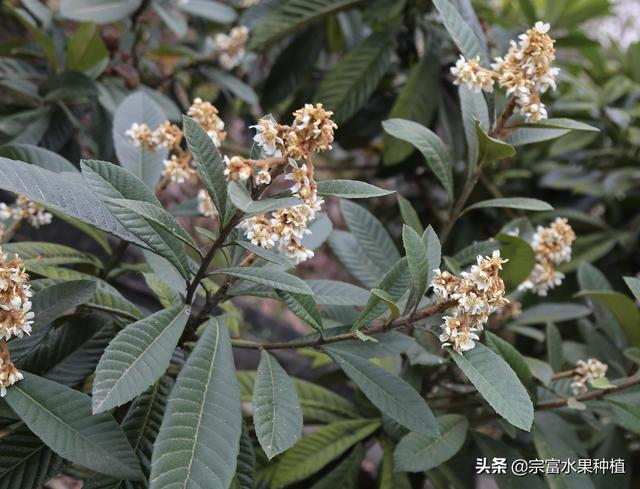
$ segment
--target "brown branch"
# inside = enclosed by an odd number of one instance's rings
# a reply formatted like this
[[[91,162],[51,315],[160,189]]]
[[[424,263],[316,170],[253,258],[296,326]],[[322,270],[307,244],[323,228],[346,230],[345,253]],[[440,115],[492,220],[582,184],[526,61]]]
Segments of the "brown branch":
[[[185,304],[191,304],[193,300],[196,291],[200,283],[205,277],[208,269],[216,253],[222,246],[228,237],[243,217],[244,213],[238,210],[231,218],[227,224],[222,228],[219,235],[212,245],[200,266],[193,279],[189,284],[186,295]]]
[[[629,379],[614,388],[593,391],[583,395],[572,398],[579,402],[600,399],[608,395],[617,393],[640,384],[640,376]],[[555,400],[538,403],[534,405],[534,411],[541,411],[554,409],[564,407],[569,403],[569,399],[561,398]],[[473,418],[469,418],[471,422],[482,422],[500,418],[498,414],[494,413],[491,413],[484,415]]]
[[[339,342],[358,339],[358,334],[354,331],[346,333],[325,337],[310,340],[272,343],[260,343],[236,339],[232,340],[232,346],[237,348],[267,350],[284,349],[314,348],[320,346]],[[410,327],[413,323],[442,312],[455,305],[456,301],[448,301],[435,304],[420,310],[400,317],[393,321],[382,323],[359,331],[366,335],[373,335],[384,332],[403,327]]]

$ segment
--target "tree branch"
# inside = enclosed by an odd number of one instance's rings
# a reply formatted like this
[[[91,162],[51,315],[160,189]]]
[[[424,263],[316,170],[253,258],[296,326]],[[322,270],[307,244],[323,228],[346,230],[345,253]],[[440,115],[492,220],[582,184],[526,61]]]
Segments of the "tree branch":
[[[313,348],[324,345],[345,341],[358,339],[358,334],[354,331],[346,333],[311,340],[269,343],[260,343],[244,340],[232,339],[232,346],[238,348],[263,350]],[[385,322],[359,331],[366,335],[372,335],[403,327],[409,327],[415,322],[445,311],[457,303],[456,301],[448,301],[440,303],[434,304],[428,307],[412,313],[402,316],[391,322]]]

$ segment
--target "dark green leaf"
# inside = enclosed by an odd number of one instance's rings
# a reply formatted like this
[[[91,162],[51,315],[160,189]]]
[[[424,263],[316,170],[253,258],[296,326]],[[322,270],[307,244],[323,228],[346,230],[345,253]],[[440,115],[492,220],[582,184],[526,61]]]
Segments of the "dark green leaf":
[[[389,119],[382,123],[385,132],[401,140],[409,142],[419,150],[425,158],[426,162],[443,186],[449,195],[451,200],[453,197],[453,181],[451,163],[447,149],[439,137],[429,129],[418,123],[412,121],[400,119]]]
[[[323,103],[326,108],[334,112],[334,119],[339,125],[352,117],[367,101],[379,84],[391,63],[391,59],[395,46],[394,33],[390,31],[384,32],[375,32],[355,47],[337,64],[332,69],[322,80],[313,99]]]
[[[170,415],[164,417],[153,451],[150,485],[151,489],[178,487],[185,489],[207,488],[216,489],[228,489],[235,472],[241,434],[242,413],[239,390],[227,327],[212,319],[207,325],[204,332],[179,375],[168,402],[167,411]]]
[[[128,326],[117,335],[106,350],[98,365],[93,386],[92,404],[94,413],[102,412],[130,401],[156,381],[167,370],[176,345],[188,318],[188,309],[181,304],[170,309],[165,309]]]
[[[34,433],[40,437],[48,446],[62,457],[104,474],[115,475],[123,478],[138,480],[141,476],[140,467],[131,448],[117,423],[109,413],[91,416],[91,399],[86,395],[51,381],[25,372],[25,378],[9,389],[5,398],[8,403]]]
[[[357,419],[333,423],[319,428],[312,433],[304,437],[291,449],[286,452],[279,463],[271,487],[279,489],[293,483],[304,479],[320,470],[332,460],[338,457],[352,446],[370,435],[379,428],[380,424],[379,420]]]
[[[395,376],[364,358],[336,347],[327,346],[323,348],[334,360],[347,375],[362,391],[373,404],[383,413],[402,425],[414,431],[425,434],[434,434],[438,433],[437,423],[429,407],[422,397],[412,387],[399,377]]]
[[[475,348],[462,354],[450,350],[451,355],[455,362],[494,410],[513,425],[526,431],[530,430],[533,420],[533,404],[527,392],[510,366],[498,355],[480,343],[476,343]]]
[[[467,419],[459,415],[452,414],[442,416],[437,418],[440,434],[429,436],[413,432],[404,436],[397,445],[394,455],[396,470],[412,472],[420,472],[434,468],[445,462],[455,455],[463,446],[469,425]]]
[[[267,351],[262,351],[253,391],[253,403],[254,409],[253,418],[258,440],[269,460],[293,446],[301,436],[303,424],[302,412],[293,382],[274,358]]]
[[[350,180],[325,180],[317,183],[317,191],[319,195],[328,195],[353,199],[379,197],[396,193],[392,190],[385,190],[365,182]]]

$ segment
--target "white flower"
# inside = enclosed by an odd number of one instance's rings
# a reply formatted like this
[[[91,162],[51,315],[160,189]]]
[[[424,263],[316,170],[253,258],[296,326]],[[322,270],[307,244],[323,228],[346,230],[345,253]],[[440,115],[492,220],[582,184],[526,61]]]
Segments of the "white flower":
[[[483,68],[479,65],[480,57],[467,60],[461,55],[455,66],[449,69],[454,76],[454,84],[459,85],[466,85],[472,92],[480,92],[483,90],[492,93],[494,84],[493,75],[490,71]]]
[[[279,135],[278,129],[275,123],[269,119],[262,119],[255,125],[250,127],[256,129],[256,133],[253,139],[256,143],[260,144],[265,155],[267,156],[282,157],[282,152],[279,148],[283,147],[284,143],[283,139]]]
[[[261,170],[256,174],[255,179],[255,183],[258,185],[267,185],[271,183],[271,175],[269,171]]]
[[[206,190],[200,189],[197,196],[198,204],[198,210],[204,217],[214,218],[218,216],[218,213],[211,198]]]

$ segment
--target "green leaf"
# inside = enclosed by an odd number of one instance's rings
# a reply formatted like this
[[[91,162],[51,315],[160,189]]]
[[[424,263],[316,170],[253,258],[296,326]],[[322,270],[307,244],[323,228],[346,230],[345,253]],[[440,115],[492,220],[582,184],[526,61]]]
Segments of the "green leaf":
[[[462,84],[458,90],[462,115],[462,121],[466,138],[468,151],[467,158],[468,163],[467,168],[467,176],[469,176],[476,170],[478,159],[478,135],[476,131],[476,121],[479,121],[480,126],[485,132],[490,130],[489,111],[483,93],[474,92]]]
[[[488,165],[500,160],[514,156],[516,153],[514,147],[510,144],[494,138],[486,134],[482,128],[479,121],[476,120],[475,124],[478,141],[478,165],[483,164]],[[542,210],[549,210],[548,208],[546,209],[539,209]]]
[[[380,427],[380,420],[357,419],[338,422],[323,426],[303,438],[292,448],[286,452],[278,464],[271,486],[275,489],[279,489],[298,481],[303,480],[315,473],[342,454],[352,446],[370,435]]]
[[[376,89],[390,65],[393,52],[395,47],[394,32],[390,30],[383,32],[375,32],[355,47],[325,75],[318,87],[314,99],[323,103],[326,108],[333,111],[335,123],[340,124],[350,119],[367,101]]]
[[[61,0],[60,5],[60,15],[64,18],[79,21],[91,21],[102,24],[105,24],[122,20],[130,16],[141,4],[141,0]]]
[[[533,420],[533,404],[528,394],[515,373],[507,363],[498,355],[480,343],[476,343],[475,348],[462,354],[449,350],[450,354],[457,365],[495,411],[513,425],[526,431],[530,430]]]
[[[325,25],[321,23],[311,25],[294,37],[278,55],[271,67],[265,82],[262,88],[260,96],[263,107],[272,108],[295,92],[310,75],[324,46],[325,32]]]
[[[558,329],[552,322],[548,322],[546,328],[547,359],[549,363],[554,371],[560,371],[564,363],[564,357],[562,345],[562,338]]]
[[[152,131],[168,119],[158,104],[151,98],[143,92],[136,92],[124,99],[118,107],[114,115],[113,124],[113,135],[116,154],[121,165],[142,180],[150,189],[154,189],[160,180],[163,169],[163,162],[167,157],[168,151],[165,147],[151,150],[136,145],[127,138],[126,133],[133,123],[146,123]]]
[[[342,460],[339,464],[320,480],[313,485],[310,489],[346,489],[356,487],[357,479],[360,472],[361,466],[366,453],[362,444],[358,444],[347,457]]]
[[[232,204],[227,201],[227,185],[224,173],[225,166],[222,160],[220,153],[211,139],[196,121],[186,116],[183,116],[183,124],[184,134],[187,145],[193,156],[196,168],[205,187],[224,223],[226,223],[231,216],[234,210]]]
[[[280,290],[276,292],[280,298],[295,315],[304,321],[317,331],[322,334],[324,328],[321,315],[313,296],[308,294],[301,294],[291,293]]]
[[[14,161],[0,157],[0,188],[19,194],[25,195],[34,201],[55,209],[123,239],[141,245],[145,244],[128,231],[122,225],[102,202],[95,197],[82,178],[69,172],[57,173],[18,161]]]
[[[358,413],[355,408],[349,401],[327,389],[319,385],[299,379],[293,378],[293,382],[302,407],[304,419],[308,422],[314,420],[325,422],[331,422],[347,418],[354,418],[358,417]],[[252,402],[256,371],[238,371],[238,379],[241,388],[242,402]]]
[[[236,378],[233,357],[227,329],[224,325],[214,320],[210,320],[197,344],[179,375],[168,402],[167,411],[171,415],[164,417],[154,446],[150,482],[150,489],[179,487],[185,489],[207,488],[216,489],[228,489],[235,472],[241,434],[242,414],[239,385]]]
[[[80,264],[91,265],[97,268],[102,268],[102,264],[95,255],[79,251],[71,247],[48,242],[30,241],[23,242],[3,243],[1,248],[7,253],[12,254],[17,253],[27,266],[31,264],[48,265],[63,265]]]
[[[490,461],[496,458],[507,458],[507,468],[516,460],[523,459],[522,453],[518,450],[503,442],[483,434],[478,431],[472,432],[473,438],[481,452],[482,455]],[[497,484],[500,489],[547,489],[540,478],[533,474],[516,474],[507,469],[506,474],[501,474],[495,478]]]
[[[191,15],[202,18],[220,24],[230,24],[236,19],[237,15],[234,9],[222,3],[212,0],[189,0],[186,2],[178,2],[176,5],[179,9]]]
[[[250,105],[256,105],[259,103],[257,95],[252,87],[229,72],[212,68],[206,68],[205,72],[212,82],[216,83],[223,91],[227,91],[239,99]]]
[[[231,181],[228,186],[228,196],[232,203],[241,210],[249,214],[263,214],[267,212],[279,209],[304,204],[302,200],[296,197],[272,198],[268,198],[254,201],[248,191],[245,185],[237,181]]]
[[[83,222],[78,219],[62,213],[60,211],[50,208],[46,209],[56,218],[67,223],[93,239],[109,256],[113,252],[105,234],[101,231],[90,225]]]
[[[248,251],[265,260],[287,268],[288,269],[292,267],[292,262],[287,259],[286,257],[281,254],[271,250],[268,250],[260,246],[259,246],[247,241],[239,240],[234,242]]]
[[[506,139],[508,143],[514,146],[520,146],[555,139],[560,137],[570,132],[570,129],[544,128],[530,128],[528,123],[526,127],[521,127],[510,133]]]
[[[301,29],[310,24],[327,17],[347,8],[357,5],[361,0],[290,0],[281,4],[266,17],[253,32],[249,47],[253,49],[265,46],[274,42],[291,33]]]
[[[143,204],[135,211],[131,210],[129,205],[123,207],[120,202],[114,201],[125,199],[139,201],[160,208],[158,201],[150,190],[134,175],[122,168],[107,162],[82,160],[81,164],[82,172],[86,182],[112,213],[132,235],[136,236],[136,242],[142,242],[144,247],[165,258],[188,280],[191,276],[191,270],[189,261],[182,244],[176,236],[171,223],[174,219],[159,211],[154,211]],[[154,217],[148,220],[140,214],[144,213]],[[157,220],[164,224],[156,224]]]
[[[447,0],[434,0],[433,3],[442,17],[445,27],[458,48],[465,58],[470,59],[480,56],[483,62],[487,61],[484,56],[480,41],[470,26],[464,20],[454,5]]]
[[[258,440],[269,460],[293,446],[300,437],[302,432],[303,424],[302,412],[293,382],[279,364],[275,358],[265,351],[262,351],[253,391],[253,419]]]
[[[573,303],[546,303],[533,306],[525,310],[521,315],[516,318],[517,324],[544,324],[548,322],[559,322],[582,318],[591,314],[591,309],[582,305]]]
[[[326,346],[322,349],[329,354],[345,373],[362,391],[373,404],[383,413],[410,430],[425,434],[437,434],[438,430],[436,421],[429,407],[423,398],[412,387],[399,377],[395,376],[364,358],[342,349],[337,346]]]
[[[5,145],[0,147],[0,156],[10,159],[24,162],[38,166],[56,173],[67,172],[71,172],[76,173],[78,170],[73,164],[63,157],[52,151],[44,148],[28,144],[12,143],[14,144]]]
[[[408,200],[401,195],[397,193],[397,198],[403,222],[408,226],[421,235],[424,231],[424,230],[419,217],[416,211]]]
[[[240,440],[240,445],[237,464],[237,471],[231,486],[230,489],[254,489],[255,485],[255,464],[256,466],[255,454],[251,438],[245,422],[242,423],[242,432]]]
[[[409,275],[407,273],[407,262],[406,258],[402,258],[395,264],[383,278],[376,288],[388,294],[387,300],[394,301],[398,301],[407,290],[410,285]],[[353,325],[352,330],[358,330],[383,313],[386,309],[385,304],[381,302],[380,295],[372,294],[357,320]]]
[[[500,249],[502,258],[510,260],[503,265],[503,269],[500,273],[500,277],[504,281],[507,291],[513,291],[524,281],[529,277],[536,263],[535,253],[529,243],[520,237],[514,236],[508,234],[500,233],[495,237],[501,244]]]
[[[174,217],[161,207],[147,202],[125,199],[110,199],[109,202],[134,212],[146,220],[149,224],[153,224],[158,226],[168,233],[173,235],[181,241],[189,246],[201,255],[200,249],[193,239]]]
[[[437,235],[430,224],[423,234],[421,238],[427,250],[428,262],[428,272],[427,283],[430,284],[434,275],[434,270],[439,268],[442,260],[441,253],[441,245]]]
[[[532,372],[524,357],[520,353],[513,345],[488,330],[485,334],[486,343],[488,347],[500,355],[510,366],[516,374],[524,386],[534,392],[535,384]]]
[[[419,234],[415,230],[405,225],[403,227],[403,242],[407,258],[408,266],[411,276],[414,290],[416,297],[421,298],[427,290],[427,281],[429,273],[429,262],[426,248]]]
[[[83,23],[78,28],[70,37],[67,44],[66,55],[66,68],[69,70],[74,70],[82,72],[89,75],[93,72],[97,75],[104,69],[109,58],[109,52],[103,42],[99,31],[94,23]]]
[[[386,230],[379,220],[363,207],[344,199],[340,203],[340,207],[348,227],[360,246],[363,248],[368,258],[386,273],[401,258],[394,243]]]
[[[163,307],[168,308],[172,307],[178,304],[182,301],[182,297],[162,279],[154,273],[143,273],[143,276],[147,285],[154,293]]]
[[[612,286],[604,274],[592,264],[584,262],[579,265],[577,271],[577,279],[581,290],[613,290]]]
[[[540,412],[536,414],[535,423],[531,431],[534,444],[539,458],[546,460],[551,459],[568,460],[575,460],[580,457],[573,448],[570,442],[562,436],[565,431],[571,431],[563,420],[558,416],[552,413],[546,412]],[[596,489],[591,479],[587,474],[571,471],[568,473],[563,473],[548,475],[545,478],[548,485],[549,489]],[[559,427],[566,429],[558,430]]]
[[[107,348],[97,367],[93,388],[92,404],[94,413],[102,412],[130,401],[156,381],[168,368],[173,353],[188,317],[188,308],[182,304],[169,309],[162,310],[128,326],[120,332]]]
[[[636,434],[640,434],[640,407],[616,401],[609,400],[607,402],[611,408],[616,422],[624,429]]]
[[[623,277],[624,280],[626,284],[633,294],[635,296],[636,300],[640,301],[640,279],[632,277]]]
[[[54,284],[37,291],[34,295],[32,301],[33,310],[36,315],[35,320],[37,325],[43,325],[53,321],[78,306],[90,300],[96,289],[96,283],[89,280],[77,280]]]
[[[505,208],[520,209],[534,211],[550,211],[554,208],[549,204],[543,201],[533,198],[517,197],[515,198],[499,198],[487,200],[475,203],[467,207],[464,212],[467,212],[474,209],[495,207],[500,208]]]
[[[103,199],[126,199],[145,202],[161,207],[161,203],[150,189],[146,187],[140,178],[127,169],[108,162],[96,160],[81,160],[81,171],[84,178],[94,192]]]
[[[58,268],[50,266],[43,266],[31,264],[28,269],[34,273],[44,277],[48,277],[55,281],[84,280],[91,280],[97,283],[96,290],[92,298],[84,305],[93,308],[108,312],[136,320],[142,318],[143,314],[136,306],[121,295],[116,288],[106,282],[91,275],[63,268]]]
[[[349,283],[331,280],[322,280],[307,280],[306,283],[312,289],[314,298],[316,303],[327,305],[364,306],[368,301],[370,294],[367,290]]]
[[[346,180],[325,180],[317,183],[317,193],[320,195],[341,197],[353,199],[379,197],[395,193],[395,191],[383,189],[362,181]]]
[[[608,308],[615,317],[623,329],[627,338],[632,346],[640,346],[640,311],[634,301],[627,296],[621,293],[613,291],[582,291],[576,294],[576,297],[585,297],[601,303]]]
[[[382,300],[385,305],[389,308],[391,314],[387,320],[392,321],[399,317],[400,313],[399,306],[396,304],[394,299],[385,291],[380,289],[375,288],[371,290],[372,294]],[[359,335],[365,336],[367,339],[371,339],[371,337],[366,336],[360,330],[356,329],[356,336],[360,337]]]
[[[238,267],[234,268],[227,268],[216,270],[211,274],[224,274],[229,275],[261,285],[265,285],[282,291],[306,295],[310,295],[314,293],[305,282],[299,278],[287,273],[270,269],[263,269],[255,267]]]
[[[585,123],[565,118],[549,118],[537,123],[520,123],[515,127],[540,128],[564,129],[599,132],[600,129]]]
[[[5,399],[9,405],[35,434],[60,456],[103,474],[115,475],[123,478],[137,480],[141,478],[140,467],[131,448],[117,423],[109,413],[91,416],[91,399],[82,393],[32,374],[24,373],[24,379],[9,388]]]
[[[351,275],[368,288],[375,288],[388,270],[381,267],[386,266],[386,260],[384,265],[376,262],[374,258],[370,258],[367,253],[371,249],[367,246],[366,250],[352,233],[345,231],[334,229],[329,236],[329,244],[333,252]]]
[[[440,62],[434,44],[430,44],[427,53],[411,67],[408,77],[396,99],[389,113],[388,118],[410,120],[425,126],[429,126],[440,103]],[[414,149],[411,145],[385,134],[383,141],[383,157],[385,165],[395,165],[410,156]]]
[[[53,477],[62,469],[64,461],[49,448],[35,435],[28,430],[22,423],[12,427],[0,437],[0,450],[2,454],[0,461],[0,486],[4,489],[23,489],[29,487],[39,487]]]
[[[438,466],[453,457],[462,447],[465,441],[469,423],[465,417],[454,414],[437,417],[440,434],[429,436],[413,432],[407,434],[401,439],[396,448],[394,455],[396,470],[408,472],[422,472]]]
[[[451,200],[453,197],[453,180],[451,163],[448,152],[444,144],[438,136],[430,130],[422,125],[412,121],[400,119],[391,119],[381,122],[385,132],[399,139],[410,143],[418,149],[424,157],[428,165],[446,190]]]

